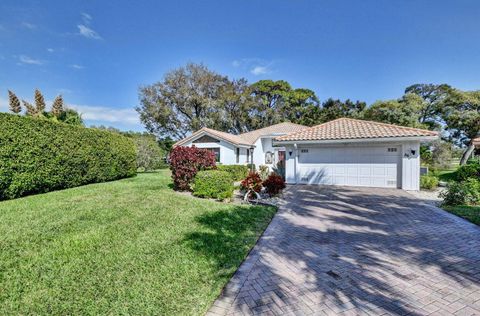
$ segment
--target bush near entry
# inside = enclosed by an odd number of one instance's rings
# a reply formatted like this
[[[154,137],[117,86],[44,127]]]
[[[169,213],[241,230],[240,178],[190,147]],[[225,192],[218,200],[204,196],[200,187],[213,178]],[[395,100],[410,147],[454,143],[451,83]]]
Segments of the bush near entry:
[[[281,176],[275,173],[271,173],[263,183],[263,187],[264,186],[266,191],[270,196],[274,196],[279,194],[286,187],[285,182]]]
[[[244,179],[245,179],[248,174],[250,168],[246,165],[217,165],[217,169],[221,171],[225,171],[229,173],[230,174],[233,181],[240,181]]]
[[[234,189],[233,182],[231,176],[228,172],[224,171],[214,170],[206,170],[204,171],[200,171],[196,174],[193,186],[193,195],[200,197],[208,198],[212,198],[222,200],[232,197]]]
[[[179,146],[172,149],[170,156],[170,168],[172,172],[172,177],[175,190],[191,190],[191,184],[198,171],[216,168],[216,158],[214,153],[205,149],[194,147],[185,147]]]
[[[432,190],[437,188],[439,183],[439,181],[437,177],[428,175],[422,175],[420,178],[420,187],[423,189]]]
[[[109,181],[132,176],[136,174],[136,157],[135,146],[131,140],[123,136],[103,131],[78,126],[74,126],[42,119],[37,119],[4,113],[0,113],[0,199],[9,199],[36,193],[40,193],[77,186],[90,183]]]

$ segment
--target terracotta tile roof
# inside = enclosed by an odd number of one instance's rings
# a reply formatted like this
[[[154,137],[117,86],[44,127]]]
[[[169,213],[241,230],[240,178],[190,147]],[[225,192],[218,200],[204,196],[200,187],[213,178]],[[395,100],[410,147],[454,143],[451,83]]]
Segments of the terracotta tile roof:
[[[243,145],[247,146],[251,144],[248,143],[243,139],[237,135],[234,135],[229,133],[223,132],[208,128],[205,127],[195,132],[191,135],[175,143],[174,146],[180,146],[192,139],[203,133],[206,133],[215,137],[217,137],[228,142],[238,145]]]
[[[306,126],[288,122],[285,122],[277,124],[238,135],[240,137],[250,144],[254,144],[259,137],[268,135],[283,134],[287,134],[300,131],[309,128]]]
[[[276,138],[277,141],[298,141],[321,140],[363,139],[374,138],[416,137],[427,136],[438,136],[438,132],[421,129],[399,126],[390,124],[346,118],[339,118],[301,131]]]
[[[285,134],[300,131],[309,127],[301,125],[288,122],[284,122],[260,129],[238,135],[235,135],[228,133],[223,132],[208,128],[203,128],[195,132],[191,135],[181,140],[174,144],[174,146],[180,146],[184,144],[190,140],[205,132],[211,135],[232,143],[236,145],[242,145],[246,146],[253,145],[259,137],[268,135]]]

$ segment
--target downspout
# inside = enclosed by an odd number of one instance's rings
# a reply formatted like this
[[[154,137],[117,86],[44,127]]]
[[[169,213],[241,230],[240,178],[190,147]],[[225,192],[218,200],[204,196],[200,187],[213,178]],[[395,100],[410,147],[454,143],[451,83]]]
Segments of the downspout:
[[[298,162],[298,147],[296,143],[294,145],[294,152],[295,156],[294,161],[294,174],[295,184],[298,184],[298,176],[297,172]]]

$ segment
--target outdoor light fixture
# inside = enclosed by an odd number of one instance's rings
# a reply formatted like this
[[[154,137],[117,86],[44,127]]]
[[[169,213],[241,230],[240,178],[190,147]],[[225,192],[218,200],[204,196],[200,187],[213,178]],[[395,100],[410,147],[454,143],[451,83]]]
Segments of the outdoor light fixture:
[[[291,157],[293,152],[294,151],[289,151],[289,156]]]

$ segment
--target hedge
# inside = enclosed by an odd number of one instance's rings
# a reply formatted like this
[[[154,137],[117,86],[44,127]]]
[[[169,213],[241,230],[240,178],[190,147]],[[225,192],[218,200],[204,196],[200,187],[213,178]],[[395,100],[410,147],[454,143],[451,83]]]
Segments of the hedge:
[[[132,140],[120,135],[111,132],[54,122],[36,118],[26,117],[4,113],[0,113],[0,199],[9,199],[36,193],[40,193],[92,183],[108,181],[136,175],[136,157],[135,146]]]
[[[245,165],[217,165],[217,169],[221,171],[225,171],[229,173],[234,181],[240,181],[246,178],[248,174],[249,170],[249,166]]]
[[[223,200],[232,197],[234,189],[233,181],[229,173],[225,171],[213,170],[207,170],[203,171],[199,171],[195,176],[193,187],[193,195],[200,197],[209,198],[214,198],[219,200]]]

